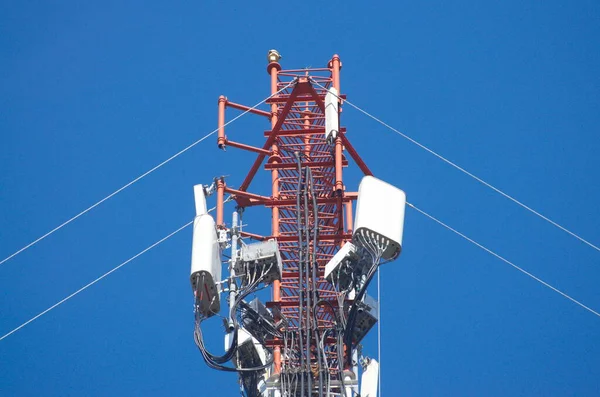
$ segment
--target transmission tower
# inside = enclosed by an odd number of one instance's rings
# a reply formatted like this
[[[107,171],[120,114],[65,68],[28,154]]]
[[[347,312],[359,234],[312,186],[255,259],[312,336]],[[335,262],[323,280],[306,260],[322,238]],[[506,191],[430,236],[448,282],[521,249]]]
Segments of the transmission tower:
[[[377,396],[379,364],[361,353],[360,342],[378,320],[378,303],[366,294],[367,288],[381,262],[393,260],[400,254],[406,197],[402,191],[374,177],[346,136],[346,129],[339,124],[340,111],[345,98],[340,89],[341,59],[335,54],[325,68],[281,69],[279,52],[272,50],[268,54],[267,72],[270,76],[271,95],[267,101],[270,111],[239,105],[222,96],[218,100],[218,148],[233,147],[256,153],[257,157],[238,188],[228,186],[223,177],[216,177],[212,185],[195,185],[196,215],[193,240],[191,281],[195,299],[195,341],[205,361],[211,368],[238,373],[241,395],[266,397],[311,396]],[[261,148],[229,140],[225,133],[225,108],[242,110],[269,119],[272,128],[264,132],[265,141]],[[202,323],[220,313],[226,318],[225,353],[220,355],[209,352],[204,342]],[[262,235],[241,229],[241,215],[254,207],[267,207],[271,213],[271,235]],[[346,191],[342,172],[348,165],[347,153],[365,175],[357,192]],[[252,183],[263,164],[271,179],[271,191],[251,192]],[[265,284],[272,287],[271,300],[263,303],[257,297],[249,302],[248,297]],[[225,203],[231,200],[237,203],[229,226],[224,219]],[[207,213],[206,198],[214,193],[216,197],[216,219]],[[222,263],[226,264],[228,274],[222,278]]]

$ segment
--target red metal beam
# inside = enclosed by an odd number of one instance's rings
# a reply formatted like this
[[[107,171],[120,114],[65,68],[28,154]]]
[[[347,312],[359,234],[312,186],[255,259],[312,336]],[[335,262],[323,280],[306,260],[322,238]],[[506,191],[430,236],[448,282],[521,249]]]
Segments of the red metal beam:
[[[325,111],[325,106],[323,101],[316,91],[315,90],[311,83],[307,86],[309,87],[309,92],[313,98],[317,105],[324,114]]]
[[[255,114],[266,117],[270,119],[273,115],[269,112],[253,108],[251,108],[247,106],[227,101],[225,106],[240,110],[249,112]]]
[[[324,104],[310,83],[310,82],[300,80],[295,86],[286,102],[284,107],[278,117],[277,122],[272,129],[268,138],[263,147],[266,151],[274,142],[294,103],[294,102],[299,101],[314,100],[322,111],[324,111]],[[264,154],[260,154],[239,189],[246,191],[263,161],[266,155]],[[301,94],[308,94],[310,99],[301,99]]]
[[[269,99],[265,102],[270,104],[273,103],[284,103],[286,102],[285,98],[278,97],[274,97]],[[310,101],[314,98],[313,97],[309,95],[303,95],[298,98],[298,101]],[[342,99],[346,99],[348,95],[342,94],[344,95],[338,95],[338,97]]]
[[[277,134],[290,110],[295,99],[299,94],[301,89],[300,84],[296,84],[293,89],[284,108],[277,117],[277,123],[273,127],[271,133],[268,138],[263,147],[265,151],[272,145],[276,138]],[[254,163],[239,189],[240,190],[247,190],[255,175],[263,161],[266,155],[260,154]]]
[[[354,148],[346,136],[342,134],[340,134],[342,140],[346,149],[359,167],[365,175],[369,175],[372,176],[373,174],[371,170],[368,167]]]
[[[335,290],[323,277],[324,267],[342,243],[352,238],[352,201],[357,199],[357,192],[347,192],[343,189],[342,170],[350,159],[345,157],[343,151],[347,149],[364,173],[371,173],[347,140],[341,141],[346,129],[342,127],[335,147],[326,143],[324,137],[324,96],[328,90],[313,87],[311,82],[318,82],[326,87],[336,87],[339,94],[339,71],[342,66],[338,56],[334,56],[327,69],[301,70],[296,74],[292,71],[281,71],[280,65],[271,59],[267,70],[270,76],[272,95],[285,86],[290,80],[296,79],[293,86],[267,101],[271,106],[270,113],[262,111],[252,112],[270,118],[271,130],[265,132],[264,147],[256,147],[236,142],[227,142],[223,131],[224,119],[221,109],[227,106],[250,112],[247,106],[222,102],[219,109],[219,142],[254,152],[258,154],[239,188],[233,189],[223,186],[219,195],[222,202],[224,193],[231,194],[240,206],[263,206],[271,209],[271,235],[264,236],[243,231],[242,237],[263,240],[274,238],[278,240],[283,261],[282,278],[273,282],[273,307],[278,307],[279,311],[273,311],[276,321],[283,316],[287,317],[293,329],[299,329],[311,325],[312,319],[299,317],[299,292],[307,287],[311,276],[301,284],[298,272],[298,233],[302,227],[312,228],[318,214],[318,232],[316,248],[310,244],[305,248],[316,263],[316,290],[321,298],[330,300],[334,307],[338,307]],[[298,225],[296,217],[298,169],[294,152],[302,152],[303,166],[312,168],[317,208],[317,214],[313,214],[311,205],[309,220]],[[296,369],[298,363],[280,352],[284,346],[282,340],[271,341],[273,348],[274,372]],[[271,176],[268,196],[247,192],[258,171],[263,166]],[[335,338],[328,338],[324,341],[328,346],[326,357],[330,366],[337,368],[337,363],[345,358],[346,353],[337,350]],[[325,329],[333,327],[333,317],[328,305],[316,309],[315,317],[319,327]],[[315,364],[317,359],[310,349],[305,352],[309,365]],[[321,75],[324,70],[330,71],[330,76]]]
[[[299,276],[299,272],[297,271],[285,271],[281,274],[284,279],[291,278],[298,278]],[[321,278],[325,277],[324,276],[324,272],[322,271],[317,271],[317,276]]]
[[[225,145],[257,153],[265,155],[270,155],[271,151],[240,143],[231,141],[228,139],[225,140]]]
[[[336,234],[319,234],[317,238],[320,241],[331,241],[348,240],[352,240],[352,233],[338,233]],[[296,242],[299,238],[296,236],[281,236],[281,235],[277,237],[273,236],[266,237],[266,239],[274,238],[281,242]]]
[[[256,234],[251,233],[243,231],[241,231],[240,234],[243,237],[251,238],[256,240],[263,241],[268,239],[267,237]]]
[[[321,127],[317,128],[306,129],[288,130],[283,130],[278,133],[278,136],[296,136],[310,134],[310,135],[315,134],[325,134],[325,127]],[[268,137],[271,133],[270,129],[269,131],[264,131],[264,137]],[[346,127],[341,127],[340,130],[341,133],[346,133]]]
[[[264,168],[268,170],[275,169],[297,169],[297,164],[293,163],[279,163],[275,164],[266,164]],[[309,167],[313,168],[322,167],[334,167],[336,162],[330,161],[324,161],[322,162],[306,162],[301,164],[305,167]],[[344,166],[348,166],[348,161],[343,159],[342,164]]]
[[[250,207],[258,205],[263,205],[266,207],[295,207],[296,203],[296,199],[279,199],[267,198],[263,195],[264,200],[255,199],[255,195],[250,194],[249,198],[242,197],[242,193],[246,193],[246,192],[229,188],[225,191],[233,195],[237,203],[242,207]],[[317,197],[317,205],[334,204],[338,203],[339,197]],[[357,199],[357,194],[350,195],[346,194],[341,199],[343,203],[348,203]]]
[[[246,207],[258,205],[264,205],[272,200],[268,197],[255,194],[230,188],[225,186],[225,192],[233,195],[235,200],[238,205],[242,207]]]
[[[268,347],[283,347],[284,343],[285,342],[281,339],[269,339],[265,340],[265,346]],[[334,338],[330,337],[326,337],[324,341],[326,345],[334,345],[338,341]]]
[[[298,306],[299,302],[298,298],[293,300],[283,300],[279,302],[267,302],[266,305],[267,308],[288,307],[293,307]],[[337,300],[331,300],[330,303],[335,306],[334,307],[338,305],[338,304]],[[345,301],[352,302],[351,300],[347,300]]]

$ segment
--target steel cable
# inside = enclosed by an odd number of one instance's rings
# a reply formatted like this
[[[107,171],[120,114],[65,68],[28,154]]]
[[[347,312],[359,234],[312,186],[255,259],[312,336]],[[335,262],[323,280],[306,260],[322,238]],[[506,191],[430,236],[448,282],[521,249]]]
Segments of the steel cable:
[[[22,324],[11,331],[0,337],[0,341],[21,329],[35,320],[54,309],[85,290],[119,269],[143,254],[165,241],[190,225],[194,222],[190,221],[165,237],[161,239],[135,255],[120,264],[104,274],[58,302]]]
[[[200,143],[218,131],[219,128],[217,128],[173,155],[149,170],[134,179],[108,195],[82,211],[48,232],[15,252],[7,257],[0,261],[0,265],[6,262],[54,233],[85,214],[101,204],[134,184],[171,161]],[[273,96],[277,95],[296,82],[294,80],[280,90],[264,99],[245,111],[224,124],[224,127],[234,122],[264,103]]]
[[[491,250],[448,225],[410,203],[407,202],[407,205],[428,218],[432,220],[466,240],[511,266],[531,278],[564,297],[588,311],[597,316],[600,317],[600,313],[578,301],[560,290],[520,267]]]
[[[405,134],[351,102],[342,98],[338,94],[333,94],[340,100],[389,129],[424,150],[468,176],[506,198],[530,212],[582,242],[599,252],[600,248],[582,237],[530,207],[505,192],[482,179],[431,149]],[[326,88],[314,80],[310,80],[316,85],[326,90]]]

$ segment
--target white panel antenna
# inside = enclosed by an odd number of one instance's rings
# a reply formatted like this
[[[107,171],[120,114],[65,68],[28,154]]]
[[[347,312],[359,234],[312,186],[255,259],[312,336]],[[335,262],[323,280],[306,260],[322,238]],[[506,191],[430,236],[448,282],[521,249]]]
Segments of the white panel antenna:
[[[191,277],[192,288],[196,296],[196,300],[200,313],[208,318],[220,311],[220,299],[218,289],[215,283],[221,280],[221,254],[218,242],[214,219],[208,214],[196,216],[194,222],[192,248],[191,271]]]
[[[325,120],[326,122],[325,135],[327,142],[331,143],[337,138],[339,130],[339,104],[338,93],[335,87],[331,87],[328,91],[325,97]]]
[[[355,218],[355,230],[353,234],[353,242],[367,249],[374,244],[384,250],[382,255],[383,259],[395,259],[401,253],[406,201],[406,194],[401,190],[383,181],[371,176],[365,176],[360,183]]]

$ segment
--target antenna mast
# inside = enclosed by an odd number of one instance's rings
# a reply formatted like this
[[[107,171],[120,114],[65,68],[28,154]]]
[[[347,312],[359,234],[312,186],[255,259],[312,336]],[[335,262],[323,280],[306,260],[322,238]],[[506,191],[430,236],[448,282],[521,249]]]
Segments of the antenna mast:
[[[271,86],[270,111],[259,110],[232,102],[222,95],[218,102],[218,148],[234,147],[258,154],[239,188],[228,186],[223,178],[215,178],[214,189],[199,185],[195,188],[197,215],[194,230],[191,279],[196,301],[196,342],[207,364],[212,368],[238,372],[242,391],[247,396],[353,396],[358,394],[358,361],[364,369],[361,395],[376,396],[378,363],[359,354],[360,341],[378,320],[377,305],[365,292],[381,260],[396,259],[401,249],[405,197],[403,192],[375,178],[346,137],[346,129],[339,126],[340,109],[345,97],[340,90],[341,59],[335,54],[325,68],[313,68],[282,70],[279,53],[272,49],[268,54],[268,71]],[[244,110],[269,119],[272,127],[264,132],[265,142],[260,148],[229,140],[225,133],[225,108]],[[228,293],[229,307],[225,354],[219,357],[208,352],[203,342],[201,323],[220,310],[220,296],[226,289]],[[271,234],[267,236],[241,230],[237,219],[241,211],[259,206],[271,208]],[[347,192],[343,180],[343,169],[348,166],[347,152],[365,175],[358,192]],[[251,192],[252,183],[262,164],[271,177],[271,191]],[[272,285],[271,300],[264,304],[257,299],[248,302],[244,299],[262,284]],[[220,252],[231,246],[228,279],[221,281]],[[216,222],[207,221],[206,196],[216,190]],[[224,220],[226,195],[238,203],[229,228]],[[353,231],[353,203],[360,195],[356,226]]]

